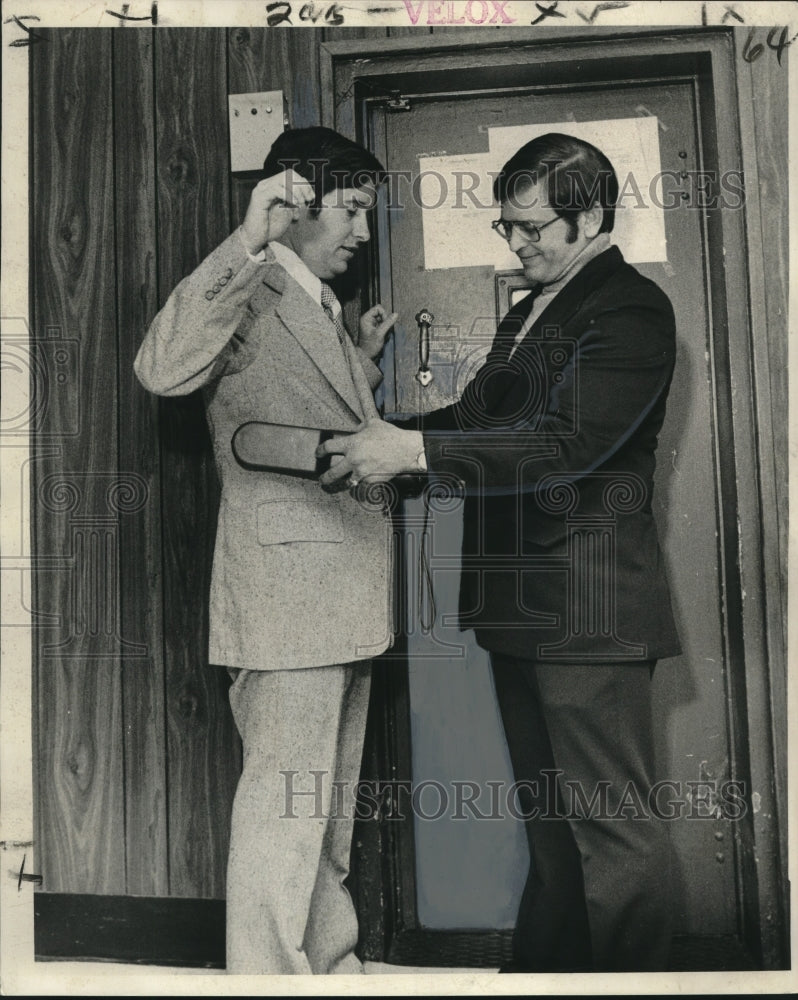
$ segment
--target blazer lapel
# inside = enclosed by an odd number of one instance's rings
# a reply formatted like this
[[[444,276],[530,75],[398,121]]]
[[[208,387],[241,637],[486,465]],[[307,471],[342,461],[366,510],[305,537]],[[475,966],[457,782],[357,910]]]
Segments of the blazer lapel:
[[[368,419],[379,416],[374,400],[373,392],[364,372],[354,344],[347,335],[345,342],[345,350],[351,370],[352,381],[355,387],[358,396],[363,418]]]
[[[586,264],[560,291],[538,317],[519,346],[519,351],[528,340],[531,344],[540,336],[543,326],[563,329],[570,319],[578,312],[587,296],[596,288],[601,286],[618,267],[624,263],[623,257],[619,249],[613,245]]]
[[[363,410],[350,368],[348,359],[342,348],[334,325],[324,311],[285,271],[280,265],[274,263],[265,265],[263,282],[282,295],[275,310],[290,333],[299,343],[336,393],[359,421],[363,418]]]
[[[535,286],[532,293],[511,309],[500,325],[494,345],[494,374],[492,379],[489,406],[513,412],[528,410],[529,400],[541,392],[549,393],[551,375],[540,351],[541,334],[544,328],[557,327],[561,332],[582,307],[586,298],[596,288],[604,284],[607,279],[624,261],[617,247],[612,246],[587,264],[566,284],[537,318],[518,345],[512,359],[508,358],[518,332],[529,317],[540,286]],[[530,389],[530,377],[536,389]]]
[[[472,384],[479,396],[480,403],[476,404],[477,409],[484,409],[489,412],[494,411],[502,405],[502,401],[516,388],[518,380],[518,368],[510,363],[509,357],[518,334],[526,322],[531,312],[540,286],[534,286],[528,295],[510,309],[500,322],[490,350],[483,365],[478,372]]]
[[[532,287],[529,294],[511,308],[500,322],[491,350],[491,354],[509,354],[515,342],[516,337],[531,313],[536,298],[541,286],[537,285]]]

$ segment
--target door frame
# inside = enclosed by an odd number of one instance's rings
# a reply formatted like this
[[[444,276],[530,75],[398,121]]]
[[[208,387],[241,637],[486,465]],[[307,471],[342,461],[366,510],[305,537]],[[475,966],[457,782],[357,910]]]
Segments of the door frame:
[[[759,806],[738,825],[736,852],[739,937],[762,968],[789,968],[787,873],[786,700],[786,647],[781,612],[783,558],[767,527],[775,515],[776,480],[771,423],[769,364],[754,352],[755,341],[764,344],[762,303],[764,266],[760,246],[749,243],[748,233],[760,233],[751,81],[737,71],[734,28],[691,29],[513,29],[511,45],[508,32],[471,30],[440,35],[327,42],[320,45],[324,123],[380,152],[380,135],[369,134],[368,106],[398,93],[407,97],[480,90],[480,77],[493,88],[534,83],[547,86],[578,77],[585,84],[623,78],[663,80],[690,77],[697,81],[700,135],[705,160],[720,171],[745,169],[746,210],[704,213],[710,305],[712,385],[720,528],[719,541],[731,774],[759,795]],[[493,965],[507,953],[510,935],[500,932],[431,932],[421,928],[416,915],[412,817],[391,820],[383,808],[378,823],[361,824],[356,882],[366,958],[465,965],[468,954],[479,964]],[[409,692],[400,636],[392,654],[375,664],[375,686],[363,776],[410,777]],[[362,286],[370,300],[380,285],[377,267],[385,252],[374,255]]]

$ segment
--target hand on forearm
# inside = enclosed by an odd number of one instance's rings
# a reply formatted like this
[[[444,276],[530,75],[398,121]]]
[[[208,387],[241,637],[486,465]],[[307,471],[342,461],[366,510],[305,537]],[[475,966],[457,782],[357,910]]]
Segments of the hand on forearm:
[[[339,461],[319,478],[323,486],[329,486],[346,477],[351,477],[358,482],[365,480],[372,482],[386,481],[399,474],[419,471],[419,455],[423,453],[423,437],[419,432],[400,430],[377,418],[367,422],[355,434],[333,438],[323,443],[316,452],[320,457],[327,455],[340,456]]]

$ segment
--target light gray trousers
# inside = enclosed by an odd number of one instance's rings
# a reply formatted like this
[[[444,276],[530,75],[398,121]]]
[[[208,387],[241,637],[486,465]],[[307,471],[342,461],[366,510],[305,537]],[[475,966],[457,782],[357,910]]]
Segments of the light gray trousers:
[[[227,877],[227,972],[242,974],[303,974],[362,973],[362,967],[354,952],[358,937],[357,919],[350,895],[342,883],[348,874],[357,784],[359,777],[370,686],[370,660],[355,663],[285,671],[229,671],[234,677],[229,700],[243,743],[243,769],[234,800]]]

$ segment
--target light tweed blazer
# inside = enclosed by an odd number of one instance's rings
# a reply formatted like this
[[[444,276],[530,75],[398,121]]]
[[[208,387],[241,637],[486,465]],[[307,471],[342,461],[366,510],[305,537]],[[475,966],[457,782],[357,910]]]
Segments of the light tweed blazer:
[[[347,492],[326,494],[315,480],[243,468],[234,457],[230,441],[239,425],[251,420],[351,431],[365,418],[376,415],[372,392],[381,377],[378,368],[348,340],[342,349],[330,318],[272,257],[260,265],[249,258],[235,232],[178,285],[150,327],[134,364],[137,377],[148,390],[161,395],[182,395],[202,387],[222,490],[211,583],[209,662],[254,670],[281,670],[350,662],[380,654],[391,642],[391,523],[382,506],[358,501]]]

